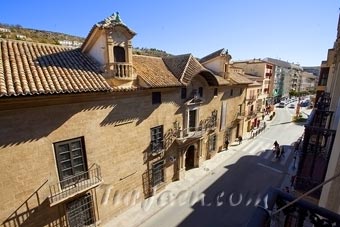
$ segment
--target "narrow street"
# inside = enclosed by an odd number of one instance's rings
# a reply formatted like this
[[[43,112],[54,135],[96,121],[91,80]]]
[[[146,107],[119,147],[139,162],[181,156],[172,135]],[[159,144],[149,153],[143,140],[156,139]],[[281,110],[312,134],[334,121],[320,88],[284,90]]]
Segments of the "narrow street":
[[[282,181],[287,175],[287,171],[293,160],[293,148],[291,145],[302,135],[304,128],[302,124],[291,123],[292,117],[295,113],[295,109],[284,108],[276,108],[276,116],[268,126],[265,131],[253,139],[245,140],[241,145],[235,146],[231,146],[227,152],[232,153],[232,156],[214,170],[212,170],[210,175],[181,195],[177,195],[177,199],[139,226],[145,227],[160,226],[166,227],[181,226],[241,226],[247,223],[254,210],[256,201],[263,198],[268,187],[282,187]],[[285,156],[278,160],[276,160],[271,149],[276,139],[280,145],[285,147]]]

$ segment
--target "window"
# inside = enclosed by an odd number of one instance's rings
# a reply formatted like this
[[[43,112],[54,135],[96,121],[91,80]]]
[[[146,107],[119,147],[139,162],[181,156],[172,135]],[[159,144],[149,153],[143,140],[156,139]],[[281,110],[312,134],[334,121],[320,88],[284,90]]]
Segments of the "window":
[[[233,89],[231,89],[230,92],[230,96],[233,96]]]
[[[209,151],[215,151],[216,149],[216,144],[217,138],[216,134],[212,134],[214,135],[210,135],[209,138],[209,142],[208,147],[209,145]]]
[[[68,222],[70,227],[78,227],[89,226],[94,223],[94,212],[92,198],[91,194],[87,194],[79,198],[68,203],[67,203],[66,207],[66,211]]]
[[[185,88],[181,88],[181,99],[186,99],[187,95],[187,89]]]
[[[123,47],[118,46],[114,46],[114,61],[117,62],[125,62],[125,51]]]
[[[164,182],[164,167],[165,161],[163,160],[162,160],[155,162],[152,166],[152,185],[155,186],[161,183],[162,182]]]
[[[226,117],[227,109],[227,105],[226,101],[224,101],[222,102],[221,111],[221,115],[220,128],[221,130],[225,129],[226,123]]]
[[[197,111],[196,109],[194,110],[189,110],[189,131],[196,131],[197,126],[196,121],[197,123]]]
[[[243,91],[242,87],[241,89],[240,87],[240,91],[239,95],[242,95]]]
[[[159,126],[156,127],[152,128],[151,129],[151,152],[154,153],[158,153],[163,150],[163,125]]]
[[[214,95],[215,97],[218,96],[218,88],[214,88]]]
[[[160,104],[161,102],[161,92],[152,92],[152,104]]]
[[[200,97],[203,97],[203,87],[199,87],[198,92]]]
[[[61,186],[63,188],[80,180],[88,178],[86,174],[87,169],[85,153],[83,138],[79,138],[60,142],[54,144],[56,158]]]

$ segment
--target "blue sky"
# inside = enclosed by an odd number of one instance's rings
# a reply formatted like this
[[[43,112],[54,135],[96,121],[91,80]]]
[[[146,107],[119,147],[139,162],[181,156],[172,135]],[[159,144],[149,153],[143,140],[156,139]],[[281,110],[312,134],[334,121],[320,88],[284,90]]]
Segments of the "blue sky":
[[[18,24],[24,27],[65,33],[82,37],[86,37],[92,26],[117,11],[125,24],[137,33],[132,42],[134,47],[156,48],[175,55],[180,54],[192,53],[195,57],[201,58],[221,48],[228,49],[234,60],[239,60],[270,57],[301,64],[303,66],[319,66],[322,60],[326,59],[328,49],[332,48],[336,37],[340,3],[338,0],[211,0],[173,0],[169,1],[155,0],[141,0],[137,1],[121,0],[61,0],[57,1],[19,0],[2,0],[1,5],[0,23]]]

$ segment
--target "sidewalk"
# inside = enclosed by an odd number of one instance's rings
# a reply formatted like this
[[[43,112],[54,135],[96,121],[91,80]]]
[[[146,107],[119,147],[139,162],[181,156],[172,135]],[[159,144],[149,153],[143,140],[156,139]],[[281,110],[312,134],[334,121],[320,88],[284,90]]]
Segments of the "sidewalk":
[[[214,169],[221,165],[225,165],[225,161],[234,155],[237,151],[236,147],[231,147],[230,149],[222,151],[218,153],[211,159],[204,161],[200,167],[189,170],[185,172],[185,178],[178,181],[173,182],[166,186],[165,189],[160,192],[156,195],[136,204],[130,208],[126,211],[111,219],[109,222],[101,226],[110,227],[120,226],[129,227],[134,227],[138,226],[157,213],[171,203],[171,201],[174,201],[179,193],[183,192],[190,189],[201,181],[206,177],[214,174]],[[163,203],[159,202],[161,201],[166,201]]]

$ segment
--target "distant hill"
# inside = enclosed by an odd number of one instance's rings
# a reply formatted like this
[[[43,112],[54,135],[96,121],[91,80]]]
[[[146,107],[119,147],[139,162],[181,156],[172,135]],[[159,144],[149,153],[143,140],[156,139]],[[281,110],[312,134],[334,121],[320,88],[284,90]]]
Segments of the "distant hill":
[[[22,26],[18,25],[9,25],[0,23],[0,37],[2,38],[20,40],[24,40],[41,43],[46,43],[60,45],[62,41],[69,41],[81,44],[85,39],[80,37],[68,35],[66,34],[56,32],[44,31],[35,29],[23,28]]]
[[[81,37],[74,36],[62,33],[26,28],[24,28],[20,25],[11,25],[0,23],[0,38],[31,41],[33,42],[42,43],[52,44],[66,46],[76,48],[80,47],[83,42],[84,42],[85,38]],[[133,53],[139,55],[143,55],[159,57],[172,56],[172,55],[164,51],[153,48],[141,48],[137,47],[133,49]]]
[[[320,66],[304,66],[302,67],[304,71],[311,73],[312,73],[316,76],[319,76],[320,72]]]

